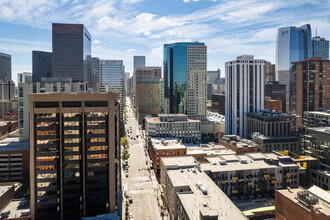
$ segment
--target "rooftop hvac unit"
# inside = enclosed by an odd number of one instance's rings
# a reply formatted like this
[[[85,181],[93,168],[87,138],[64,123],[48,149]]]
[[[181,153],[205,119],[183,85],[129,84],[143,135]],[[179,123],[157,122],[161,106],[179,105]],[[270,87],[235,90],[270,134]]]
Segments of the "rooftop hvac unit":
[[[10,210],[9,210],[5,212],[2,212],[1,214],[1,218],[7,218],[9,216],[10,212]]]

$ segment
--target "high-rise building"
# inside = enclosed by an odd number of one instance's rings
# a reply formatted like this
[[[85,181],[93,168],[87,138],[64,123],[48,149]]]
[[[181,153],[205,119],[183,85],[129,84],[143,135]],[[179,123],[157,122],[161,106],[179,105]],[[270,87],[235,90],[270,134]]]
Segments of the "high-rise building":
[[[100,92],[110,92],[110,91],[119,93],[118,99],[119,99],[121,104],[120,113],[121,119],[123,119],[123,109],[125,105],[124,86],[124,80],[125,74],[123,62],[122,60],[100,60],[99,72]]]
[[[181,42],[183,43],[164,44],[164,51],[163,69],[164,73],[164,112],[171,114],[186,114],[189,118],[198,119],[206,119],[207,115],[207,91],[206,87],[207,83],[207,47],[204,43],[196,42]]]
[[[0,118],[7,113],[10,109],[17,108],[17,104],[16,106],[17,100],[15,100],[15,84],[12,80],[0,79]]]
[[[119,110],[118,95],[114,93],[74,94],[33,94],[29,94],[30,108],[30,127],[31,131],[30,148],[30,195],[31,219],[68,219],[94,216],[118,211],[120,215],[121,200],[120,147]]]
[[[295,79],[295,88],[296,86],[295,96],[294,109],[298,117],[297,124],[302,126],[303,119],[303,115],[305,111],[324,111],[330,109],[330,60],[323,60],[320,57],[310,58],[311,59],[295,62],[293,62],[292,72],[294,73]]]
[[[23,73],[18,73],[17,76],[17,83],[27,83],[32,82],[32,73],[28,72],[21,72]]]
[[[91,36],[86,28],[83,24],[60,24],[52,23],[52,46],[53,50],[52,59],[52,76],[60,78],[72,78],[72,82],[87,82],[90,89],[92,83],[91,60]]]
[[[212,86],[215,88],[212,88],[212,93],[210,97],[211,97],[213,93],[215,94],[219,94],[220,92],[220,83],[221,75],[221,71],[222,70],[218,69],[215,71],[207,71],[207,81],[208,83],[212,83]]]
[[[251,112],[257,112],[264,109],[264,88],[265,66],[265,60],[259,59],[254,59],[254,56],[250,55],[243,55],[234,60],[225,63],[226,73],[226,99],[225,105],[226,109],[225,114],[226,120],[226,134],[235,134],[247,138],[248,134],[247,120],[246,113]]]
[[[146,56],[133,56],[133,92],[137,91],[136,90],[136,78],[135,71],[137,67],[144,67],[146,66],[145,57]]]
[[[282,112],[286,112],[286,86],[281,84],[280,85],[278,81],[273,81],[275,82],[269,82],[269,83],[265,85],[265,97],[270,97],[271,100],[281,100],[282,104]]]
[[[330,127],[330,110],[325,111],[327,112],[315,111],[306,111],[304,112],[303,121],[303,125],[306,127]]]
[[[71,83],[71,81],[66,81],[70,79],[43,78],[43,81],[49,81],[47,82],[25,83],[18,83],[19,97],[19,105],[18,109],[19,109],[18,117],[19,125],[18,124],[19,130],[19,137],[20,141],[25,141],[30,139],[30,129],[29,108],[30,104],[28,99],[28,95],[34,93],[59,93],[82,92],[87,92],[87,87],[86,83]]]
[[[9,80],[11,79],[12,70],[11,65],[11,55],[3,53],[0,52],[0,79],[4,79]]]
[[[275,81],[275,64],[273,64],[270,62],[266,61],[265,64],[265,81],[266,85],[267,83]]]
[[[225,115],[225,95],[223,94],[213,94],[212,97],[212,111],[216,112],[222,115]]]
[[[51,52],[37,51],[32,51],[32,82],[41,82],[41,78],[47,78],[52,77],[52,54]]]
[[[316,36],[312,38],[313,53],[313,57],[322,57],[323,60],[328,60],[329,58],[329,41],[324,38],[318,37],[320,36]]]
[[[213,83],[209,83],[208,81],[207,86],[207,100],[211,100],[212,99],[213,89]]]
[[[99,72],[100,62],[99,58],[95,57],[92,57],[91,60],[91,68],[92,76],[91,87],[96,89],[94,90],[97,92],[99,92],[100,87],[99,78]]]
[[[291,70],[292,70],[292,62],[298,61],[305,60],[312,57],[312,48],[311,29],[309,24],[299,27],[287,27],[279,28],[277,33],[276,52],[276,81],[278,80],[280,84],[286,85],[286,102],[285,104],[286,108],[286,112],[290,113],[293,111],[293,107],[294,99],[293,99],[295,87],[293,74]]]

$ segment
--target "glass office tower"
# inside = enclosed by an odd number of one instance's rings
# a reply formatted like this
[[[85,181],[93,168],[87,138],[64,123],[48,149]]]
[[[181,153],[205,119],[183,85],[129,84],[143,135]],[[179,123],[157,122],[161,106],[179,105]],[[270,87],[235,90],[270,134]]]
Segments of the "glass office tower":
[[[207,99],[206,95],[207,73],[207,48],[204,43],[196,42],[192,42],[188,43],[184,42],[182,43],[164,44],[164,51],[163,69],[164,73],[164,112],[171,114],[187,114],[189,118],[200,119],[206,119],[206,113]]]
[[[0,79],[12,80],[11,79],[12,70],[11,65],[11,55],[3,53],[0,52]]]
[[[276,81],[278,80],[280,83],[286,85],[286,112],[292,112],[295,100],[293,99],[294,93],[294,78],[292,70],[292,62],[298,61],[305,60],[312,57],[312,50],[311,29],[309,24],[299,27],[287,27],[279,28],[277,33],[276,58]]]
[[[52,54],[51,52],[37,51],[32,51],[32,82],[41,82],[41,78],[45,77],[49,78],[52,77]]]
[[[125,74],[123,62],[122,60],[100,60],[99,63],[100,64],[99,69],[100,92],[108,92],[112,91],[120,93],[118,98],[119,98],[121,105],[120,112],[121,118],[122,120],[123,113],[123,109],[125,105],[124,86],[124,80]]]
[[[318,36],[314,37],[313,37],[312,43],[313,47],[313,57],[322,57],[323,60],[328,60],[329,58],[329,41],[324,38],[322,38]]]
[[[92,75],[91,70],[91,36],[88,31],[83,24],[56,24],[52,23],[52,38],[53,36],[52,44],[53,50],[52,65],[53,77],[62,78],[72,78],[72,82],[87,82],[89,87],[91,88]]]

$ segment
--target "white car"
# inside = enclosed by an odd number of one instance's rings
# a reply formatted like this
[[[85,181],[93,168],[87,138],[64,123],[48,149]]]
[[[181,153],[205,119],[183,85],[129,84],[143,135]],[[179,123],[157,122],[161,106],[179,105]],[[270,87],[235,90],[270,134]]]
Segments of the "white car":
[[[133,218],[132,212],[129,212],[129,217],[130,219]]]

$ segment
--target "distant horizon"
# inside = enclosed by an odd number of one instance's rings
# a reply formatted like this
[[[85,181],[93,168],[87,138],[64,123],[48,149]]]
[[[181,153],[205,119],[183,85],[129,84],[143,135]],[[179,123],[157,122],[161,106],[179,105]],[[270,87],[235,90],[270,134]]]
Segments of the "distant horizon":
[[[41,51],[52,52],[52,23],[59,23],[84,24],[92,37],[92,57],[111,60],[123,60],[125,67],[125,72],[132,74],[133,64],[133,56],[146,56],[146,66],[163,66],[163,45],[180,42],[193,42],[197,41],[206,44],[208,51],[208,71],[216,71],[219,67],[224,77],[224,63],[234,59],[238,56],[246,54],[253,55],[257,59],[264,59],[275,64],[276,36],[278,27],[299,26],[311,24],[313,38],[317,28],[317,36],[330,40],[330,2],[321,0],[314,2],[303,0],[284,1],[248,0],[229,1],[209,0],[170,0],[158,2],[154,4],[152,0],[102,0],[94,1],[62,0],[52,0],[45,2],[36,2],[31,0],[22,2],[5,1],[0,3],[0,31],[2,35],[0,39],[0,52],[12,55],[12,79],[17,83],[17,73],[24,72],[32,72],[32,51]]]

